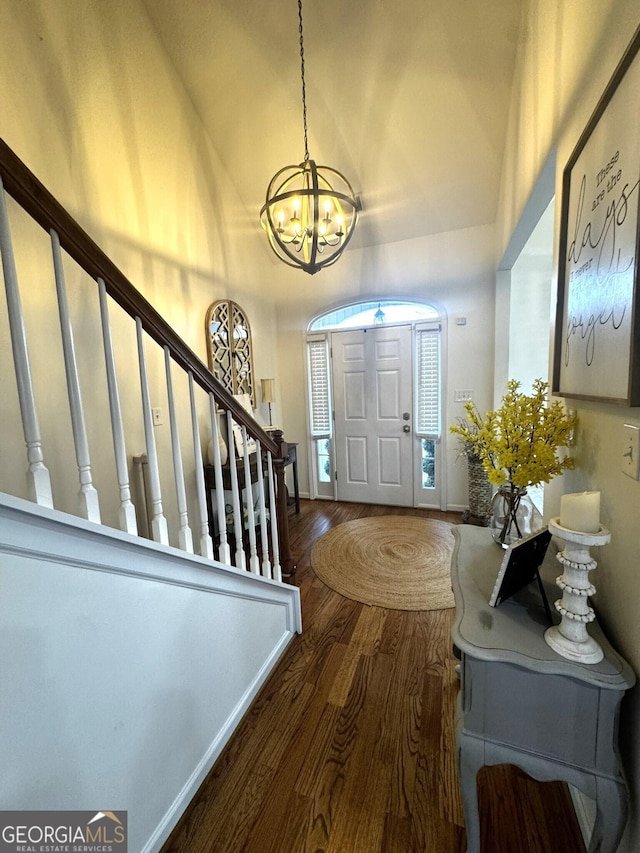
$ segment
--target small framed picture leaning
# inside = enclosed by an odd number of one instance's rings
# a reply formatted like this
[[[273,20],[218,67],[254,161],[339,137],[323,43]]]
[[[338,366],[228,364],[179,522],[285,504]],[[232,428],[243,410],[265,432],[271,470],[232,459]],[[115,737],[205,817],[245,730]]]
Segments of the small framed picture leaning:
[[[540,575],[540,568],[544,560],[551,537],[550,531],[546,527],[513,543],[505,552],[489,603],[491,607],[496,607],[536,580],[549,623],[552,623],[551,613]]]

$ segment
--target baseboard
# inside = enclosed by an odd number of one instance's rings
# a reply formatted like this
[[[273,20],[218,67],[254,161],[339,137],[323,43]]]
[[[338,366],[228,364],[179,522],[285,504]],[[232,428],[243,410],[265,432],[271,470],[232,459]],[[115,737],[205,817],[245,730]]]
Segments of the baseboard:
[[[222,729],[218,733],[208,750],[194,769],[187,782],[144,847],[141,853],[157,853],[169,837],[174,828],[223,750],[259,692],[295,635],[290,634],[283,637],[280,643],[272,652],[262,668],[247,690]]]
[[[464,504],[448,504],[446,510],[452,512],[464,512],[469,510],[468,505]]]
[[[589,843],[595,821],[596,809],[595,801],[588,797],[579,790],[569,784],[569,790],[585,846],[585,848],[589,848]]]

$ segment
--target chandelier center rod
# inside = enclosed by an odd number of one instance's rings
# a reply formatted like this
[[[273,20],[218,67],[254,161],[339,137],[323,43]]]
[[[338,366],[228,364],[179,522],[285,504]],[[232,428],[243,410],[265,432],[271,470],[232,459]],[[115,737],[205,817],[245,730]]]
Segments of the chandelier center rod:
[[[308,140],[307,114],[306,99],[305,71],[303,33],[302,4],[302,0],[298,0],[299,26],[300,55],[301,61],[301,74],[302,94],[303,116],[304,140],[305,155],[304,156],[304,162],[309,161]]]

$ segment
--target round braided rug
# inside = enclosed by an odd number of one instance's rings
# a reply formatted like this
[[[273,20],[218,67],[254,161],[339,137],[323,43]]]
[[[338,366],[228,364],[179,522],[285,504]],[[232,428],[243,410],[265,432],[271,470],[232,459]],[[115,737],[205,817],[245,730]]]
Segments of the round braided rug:
[[[324,534],[312,547],[311,564],[316,575],[328,586],[345,597],[371,605],[400,610],[433,610],[454,607],[454,600],[451,588],[450,565],[454,542],[451,523],[411,516],[379,516],[353,520],[342,524]]]

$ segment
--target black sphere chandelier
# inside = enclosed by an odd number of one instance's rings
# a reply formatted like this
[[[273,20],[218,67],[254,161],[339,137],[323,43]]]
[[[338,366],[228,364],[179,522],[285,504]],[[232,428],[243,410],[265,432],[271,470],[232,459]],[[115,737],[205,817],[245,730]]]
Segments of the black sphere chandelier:
[[[302,0],[298,0],[304,139],[304,163],[283,167],[270,181],[260,216],[274,253],[285,263],[311,274],[336,262],[351,239],[357,221],[359,205],[350,183],[340,172],[329,167],[318,165],[309,158],[302,14]]]

